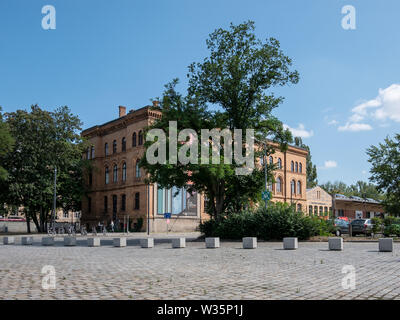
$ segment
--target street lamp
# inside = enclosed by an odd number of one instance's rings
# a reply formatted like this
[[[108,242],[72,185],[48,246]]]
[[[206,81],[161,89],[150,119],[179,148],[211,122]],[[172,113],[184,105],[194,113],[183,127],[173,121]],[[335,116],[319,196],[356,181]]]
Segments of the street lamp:
[[[54,189],[53,200],[53,204],[52,225],[53,230],[51,231],[55,232],[55,223],[56,205],[56,191],[57,173],[57,169],[55,166],[54,171]]]

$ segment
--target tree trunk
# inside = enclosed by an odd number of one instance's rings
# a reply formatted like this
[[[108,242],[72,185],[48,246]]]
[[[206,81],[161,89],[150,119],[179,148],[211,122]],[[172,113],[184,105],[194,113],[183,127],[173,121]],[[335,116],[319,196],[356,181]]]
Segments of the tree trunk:
[[[27,229],[27,233],[30,234],[31,233],[30,224],[30,218],[27,214],[26,216]]]
[[[39,233],[43,231],[41,229],[39,223],[37,219],[37,217],[35,213],[35,211],[31,216],[32,219],[37,229],[37,230]]]

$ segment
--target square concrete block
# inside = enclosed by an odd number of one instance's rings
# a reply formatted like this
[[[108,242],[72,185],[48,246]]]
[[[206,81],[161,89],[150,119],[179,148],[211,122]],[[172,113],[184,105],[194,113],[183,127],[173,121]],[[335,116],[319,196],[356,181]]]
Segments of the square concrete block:
[[[283,248],[286,250],[294,250],[298,248],[298,238],[296,237],[287,237],[283,239]]]
[[[255,237],[244,237],[242,240],[243,244],[243,248],[246,249],[253,249],[257,248],[257,238]]]
[[[113,241],[114,247],[126,247],[126,238],[124,237],[120,237],[122,238],[114,238]]]
[[[206,248],[219,248],[220,246],[220,241],[219,237],[210,237],[205,239]]]
[[[185,242],[185,238],[174,238],[176,239],[172,239],[172,248],[185,248],[186,244]]]
[[[331,237],[328,239],[329,249],[330,250],[343,250],[343,238],[339,237]]]
[[[380,238],[379,241],[379,251],[382,252],[392,252],[393,250],[393,239],[391,238]]]
[[[76,237],[68,236],[69,237],[64,237],[64,246],[76,246]]]
[[[3,237],[3,243],[4,245],[13,244],[15,243],[15,238],[11,236],[12,237]]]
[[[55,241],[54,237],[43,237],[41,242],[43,246],[50,246],[54,245]]]
[[[32,245],[33,243],[33,237],[21,237],[21,244],[24,245]]]
[[[91,247],[96,247],[100,246],[100,238],[88,238],[87,241],[88,246]]]
[[[142,239],[140,240],[140,244],[142,248],[153,248],[154,246],[154,239],[152,238],[145,238],[147,239]]]

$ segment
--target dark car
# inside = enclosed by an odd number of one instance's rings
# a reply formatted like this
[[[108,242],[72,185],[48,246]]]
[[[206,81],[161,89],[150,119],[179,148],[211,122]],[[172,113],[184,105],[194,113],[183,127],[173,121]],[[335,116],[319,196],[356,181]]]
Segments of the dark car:
[[[333,222],[334,228],[334,232],[336,236],[340,236],[343,234],[349,234],[349,224],[351,224],[347,221],[342,219],[335,219]]]
[[[358,234],[369,235],[373,232],[373,225],[371,221],[371,219],[356,219],[351,222],[351,228],[352,236],[354,236]]]

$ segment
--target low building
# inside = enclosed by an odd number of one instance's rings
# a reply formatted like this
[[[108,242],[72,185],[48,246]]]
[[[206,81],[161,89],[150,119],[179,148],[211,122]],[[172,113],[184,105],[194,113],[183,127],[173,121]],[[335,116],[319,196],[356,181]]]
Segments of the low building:
[[[319,186],[308,189],[306,193],[307,197],[307,214],[327,218],[329,218],[332,212],[332,202],[333,200],[331,195]]]
[[[341,194],[335,194],[333,198],[333,205],[335,217],[348,217],[349,219],[368,218],[378,217],[384,215],[385,215],[383,206],[380,201],[368,198],[365,199],[360,197],[354,196],[348,197]]]

